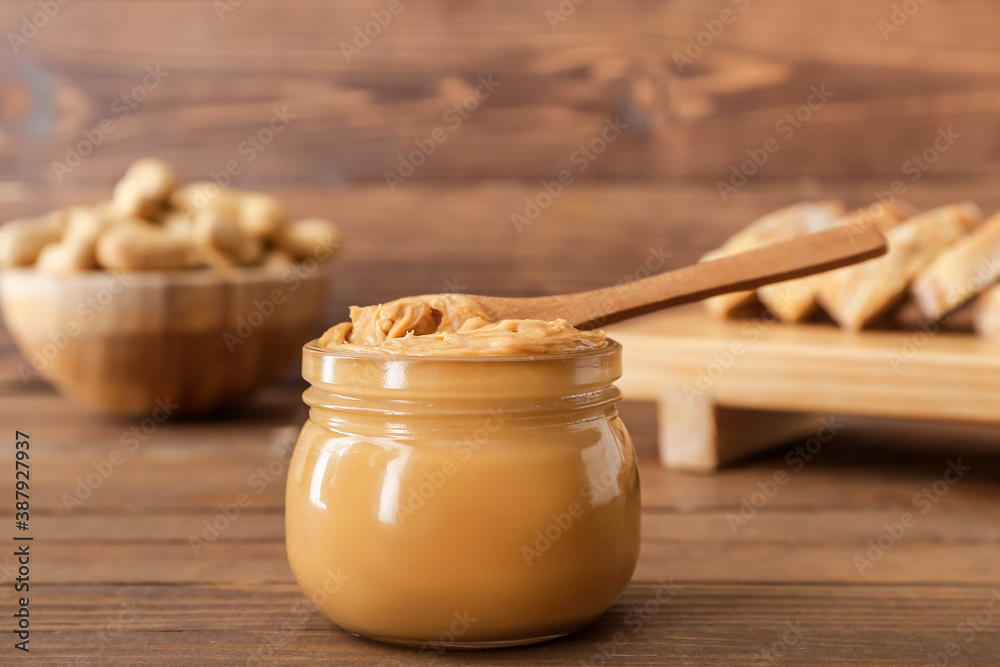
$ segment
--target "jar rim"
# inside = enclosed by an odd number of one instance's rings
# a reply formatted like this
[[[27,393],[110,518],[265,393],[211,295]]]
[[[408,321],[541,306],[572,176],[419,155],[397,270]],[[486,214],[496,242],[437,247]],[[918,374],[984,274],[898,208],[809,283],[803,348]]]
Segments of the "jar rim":
[[[317,391],[356,398],[414,400],[496,401],[543,400],[595,391],[612,384],[622,375],[621,344],[609,338],[605,347],[554,354],[439,356],[349,352],[320,348],[314,340],[303,347],[302,376]]]
[[[397,360],[401,362],[455,362],[459,363],[482,362],[522,362],[536,360],[548,360],[553,361],[583,359],[588,357],[614,353],[622,349],[622,345],[612,338],[605,338],[607,345],[602,347],[554,353],[512,355],[508,354],[433,355],[410,355],[400,354],[366,353],[332,349],[318,346],[318,339],[314,339],[303,345],[303,353],[323,354],[341,358],[362,361],[367,360],[385,362]]]

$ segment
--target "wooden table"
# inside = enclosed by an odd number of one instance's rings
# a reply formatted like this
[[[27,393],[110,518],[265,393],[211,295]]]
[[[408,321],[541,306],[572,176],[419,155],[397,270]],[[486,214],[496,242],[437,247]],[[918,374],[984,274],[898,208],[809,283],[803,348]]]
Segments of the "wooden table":
[[[128,452],[129,433],[135,424],[98,417],[34,381],[25,386],[15,379],[0,386],[0,415],[6,451],[0,490],[8,546],[0,550],[4,642],[0,663],[161,665],[256,664],[502,664],[867,665],[921,665],[953,643],[960,652],[950,665],[998,664],[1000,650],[1000,453],[986,446],[996,433],[843,420],[844,428],[798,471],[784,461],[787,449],[709,477],[668,472],[657,463],[653,404],[624,402],[621,409],[640,455],[643,502],[643,550],[634,580],[617,604],[596,623],[571,637],[531,647],[483,652],[423,653],[375,644],[343,633],[307,605],[287,566],[283,541],[284,452],[305,414],[298,383],[269,388],[249,410],[219,420],[165,420]],[[13,571],[13,430],[30,432],[32,445],[31,652],[27,657],[12,648]],[[882,538],[890,549],[860,573],[855,560],[908,510],[917,520],[900,538]],[[922,514],[913,496],[933,487],[957,461],[970,469]],[[244,492],[253,502],[232,519],[222,510]],[[735,522],[743,498],[761,505],[754,516]],[[959,625],[977,614],[993,617],[977,632]],[[764,504],[761,486],[776,492]]]

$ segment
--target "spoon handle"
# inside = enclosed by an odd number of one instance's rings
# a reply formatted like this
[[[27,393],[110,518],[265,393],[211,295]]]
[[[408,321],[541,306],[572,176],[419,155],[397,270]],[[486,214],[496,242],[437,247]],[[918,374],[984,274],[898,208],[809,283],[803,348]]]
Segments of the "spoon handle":
[[[646,278],[606,288],[564,295],[530,298],[475,297],[493,317],[501,319],[563,319],[580,328],[594,328],[654,311],[700,300],[724,293],[755,289],[761,286],[838,268],[883,255],[887,250],[886,240],[875,225],[862,226],[844,225],[736,254],[662,273]]]

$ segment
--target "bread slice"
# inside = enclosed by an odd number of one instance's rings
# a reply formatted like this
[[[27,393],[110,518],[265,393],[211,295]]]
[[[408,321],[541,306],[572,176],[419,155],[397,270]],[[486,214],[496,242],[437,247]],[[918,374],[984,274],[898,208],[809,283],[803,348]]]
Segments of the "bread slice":
[[[705,254],[700,261],[710,261],[802,235],[827,229],[835,225],[837,218],[843,214],[843,204],[835,201],[802,202],[777,210],[758,219],[729,238],[722,246]],[[756,294],[752,290],[726,294],[706,299],[705,304],[710,313],[721,318],[728,317],[738,310],[753,303]]]
[[[972,232],[938,255],[936,259],[915,278],[911,287],[911,292],[923,315],[927,318],[937,320],[964,304],[1000,278],[1000,214],[996,214]]]
[[[942,251],[980,223],[983,215],[974,203],[964,202],[924,212],[892,228],[886,233],[889,249],[886,255],[855,265],[829,272],[823,278],[817,297],[821,305],[840,326],[849,330],[859,330],[897,302],[905,293],[912,279]]]
[[[1000,339],[1000,285],[992,285],[982,292],[975,301],[973,319],[976,333],[984,338]]]
[[[783,321],[792,323],[806,320],[814,313],[817,307],[816,295],[826,272],[805,277],[764,286],[758,289],[757,296],[766,307]],[[886,232],[915,213],[912,206],[904,202],[895,202],[888,205],[877,203],[854,211],[837,219],[836,224],[846,226],[849,234],[852,229],[860,233],[872,225],[876,225],[882,232]]]

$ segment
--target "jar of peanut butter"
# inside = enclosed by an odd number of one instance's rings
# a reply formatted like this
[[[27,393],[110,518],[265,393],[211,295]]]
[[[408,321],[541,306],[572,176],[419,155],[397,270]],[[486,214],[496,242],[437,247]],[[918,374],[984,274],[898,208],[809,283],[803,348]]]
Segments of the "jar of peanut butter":
[[[452,356],[364,353],[345,345],[310,343],[304,348],[303,373],[312,386],[303,394],[311,413],[300,434],[289,469],[286,500],[286,544],[292,571],[306,595],[326,617],[348,632],[381,641],[412,646],[477,648],[526,644],[563,636],[587,625],[613,604],[632,577],[639,551],[640,503],[637,467],[630,439],[617,413],[618,389],[612,384],[621,375],[621,346],[600,336],[600,347],[542,354],[480,354]]]

